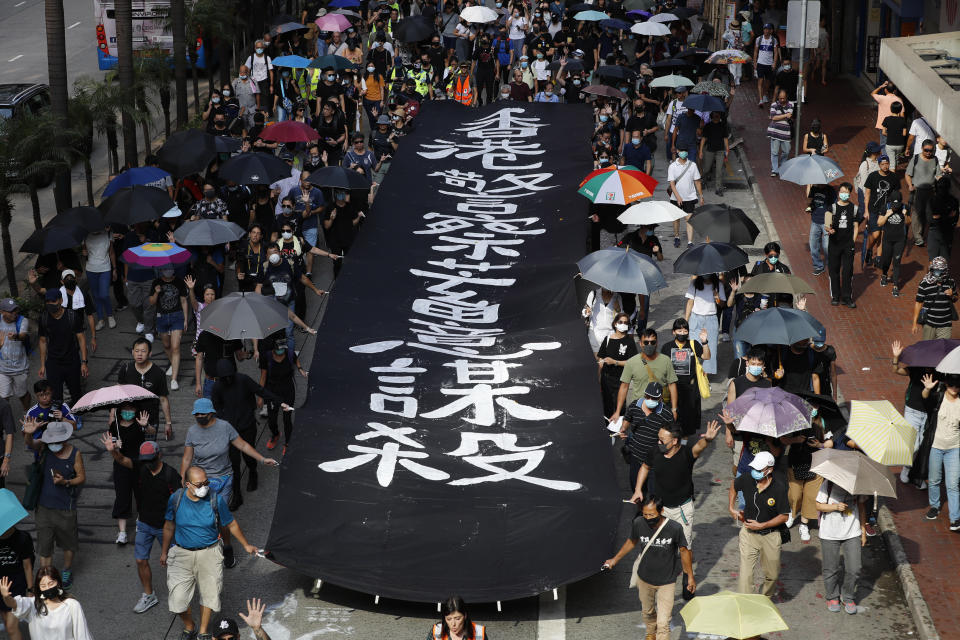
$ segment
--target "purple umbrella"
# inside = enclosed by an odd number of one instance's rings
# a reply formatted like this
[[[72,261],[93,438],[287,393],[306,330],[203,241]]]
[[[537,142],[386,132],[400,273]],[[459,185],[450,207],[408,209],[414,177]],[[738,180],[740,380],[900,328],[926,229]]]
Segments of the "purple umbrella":
[[[735,423],[737,431],[754,433],[775,438],[806,429],[810,427],[811,407],[798,396],[787,392],[778,387],[769,388],[751,388],[727,406],[726,410],[730,413]]]
[[[906,367],[916,367],[935,368],[944,357],[960,345],[960,339],[936,339],[920,341],[903,349],[899,359],[899,365]]]
[[[626,16],[638,16],[644,18],[648,18],[652,15],[650,12],[643,10],[634,10],[627,12]]]

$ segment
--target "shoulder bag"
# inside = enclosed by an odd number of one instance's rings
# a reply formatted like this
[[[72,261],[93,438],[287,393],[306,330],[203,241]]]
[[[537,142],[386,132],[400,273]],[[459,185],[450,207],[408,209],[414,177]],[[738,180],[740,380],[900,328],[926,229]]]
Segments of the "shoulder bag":
[[[635,561],[632,568],[631,577],[628,588],[635,588],[639,589],[638,569],[642,559],[650,546],[660,533],[669,519],[664,516],[660,525],[648,541]]]
[[[46,446],[38,458],[31,465],[28,471],[27,484],[24,493],[22,504],[25,509],[29,511],[37,508],[44,479],[43,471],[47,452]]]
[[[695,364],[695,368],[698,387],[701,398],[709,398],[711,395],[710,383],[706,373],[704,372],[701,361],[697,356],[694,347],[692,339],[689,343]]]

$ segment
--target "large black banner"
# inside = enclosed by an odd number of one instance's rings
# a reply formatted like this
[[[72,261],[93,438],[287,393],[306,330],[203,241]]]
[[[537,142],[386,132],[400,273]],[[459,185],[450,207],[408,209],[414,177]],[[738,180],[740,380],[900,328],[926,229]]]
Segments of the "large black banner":
[[[417,119],[417,131],[405,139],[337,282],[317,340],[305,406],[297,412],[294,443],[283,463],[275,515],[267,547],[278,563],[326,581],[383,597],[432,602],[457,593],[472,601],[504,600],[534,595],[596,572],[610,551],[620,510],[619,493],[611,465],[610,442],[603,427],[597,377],[575,293],[576,260],[584,254],[586,203],[575,193],[580,179],[590,171],[590,111],[586,106],[501,103],[473,110],[452,103],[428,103]]]

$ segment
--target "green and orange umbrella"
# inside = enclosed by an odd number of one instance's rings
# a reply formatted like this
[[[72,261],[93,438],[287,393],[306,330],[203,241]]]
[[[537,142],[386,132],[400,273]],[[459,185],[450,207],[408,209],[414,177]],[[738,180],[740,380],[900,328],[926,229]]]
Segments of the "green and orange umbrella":
[[[578,192],[588,198],[592,202],[598,204],[624,205],[651,197],[658,183],[651,177],[631,165],[615,166],[597,170],[588,175],[581,183]]]

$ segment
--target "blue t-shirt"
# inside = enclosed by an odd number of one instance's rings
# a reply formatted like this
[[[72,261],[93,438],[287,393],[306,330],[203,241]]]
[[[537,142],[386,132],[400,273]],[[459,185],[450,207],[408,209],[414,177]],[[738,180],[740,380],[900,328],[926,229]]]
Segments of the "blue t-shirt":
[[[623,161],[625,165],[631,165],[637,167],[638,170],[645,171],[645,162],[652,159],[649,148],[642,141],[639,147],[635,147],[629,140],[623,147]]]
[[[165,519],[176,523],[174,541],[176,545],[188,549],[195,549],[207,547],[215,543],[219,537],[220,533],[217,527],[209,495],[195,501],[191,500],[188,495],[183,495],[176,513],[177,501],[185,489],[173,493],[169,499]],[[221,526],[226,526],[233,522],[234,518],[222,497],[217,496],[217,508],[219,513]]]
[[[303,193],[300,187],[298,186],[290,190],[287,197],[293,198],[295,211],[302,215],[305,209],[305,204],[302,200]],[[326,204],[322,192],[319,188],[312,188],[309,193],[310,203],[310,208],[315,209]],[[318,228],[318,216],[314,215],[302,220],[302,230]]]

